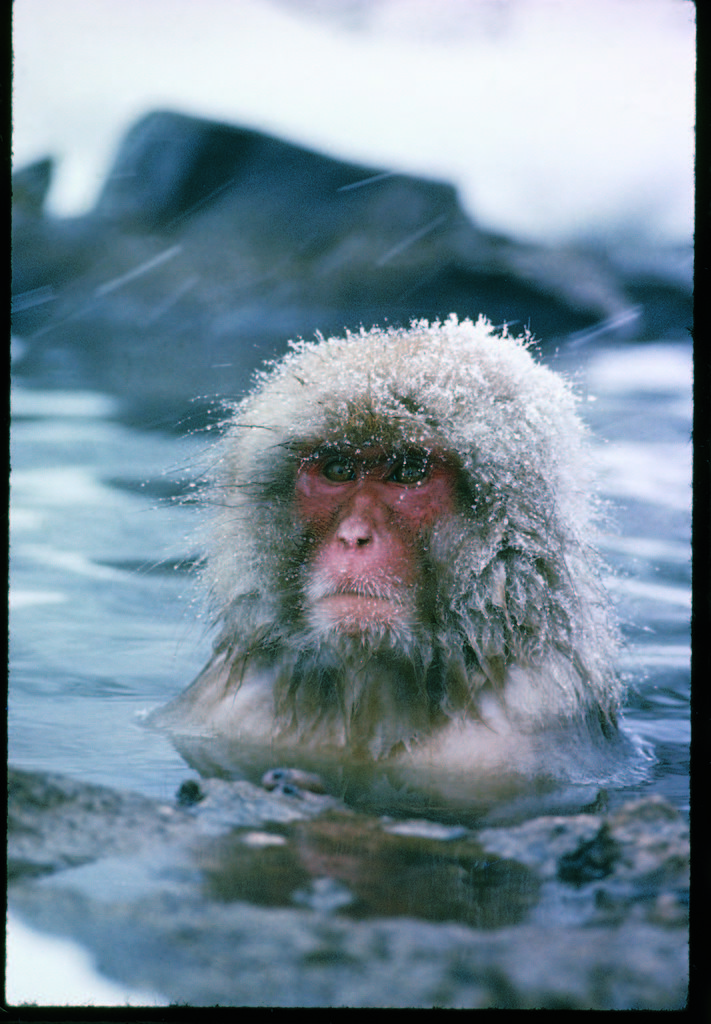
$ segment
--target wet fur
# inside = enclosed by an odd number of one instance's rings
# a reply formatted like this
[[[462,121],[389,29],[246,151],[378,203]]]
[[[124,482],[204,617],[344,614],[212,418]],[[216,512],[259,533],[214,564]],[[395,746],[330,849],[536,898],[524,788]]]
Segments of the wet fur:
[[[153,723],[188,733],[219,733],[322,749],[342,749],[359,758],[468,758],[476,765],[495,747],[495,759],[540,746],[522,739],[566,727],[597,741],[613,738],[622,688],[611,667],[617,640],[598,579],[598,562],[593,547],[595,507],[591,499],[586,436],[569,386],[534,360],[527,341],[497,334],[486,321],[458,323],[454,316],[443,324],[416,323],[408,330],[378,330],[294,346],[291,354],[262,374],[253,393],[234,410],[219,444],[211,452],[206,501],[211,510],[202,575],[218,634],[212,661],[188,690],[156,715]],[[421,538],[422,581],[403,606],[401,625],[353,637],[333,632],[312,618],[305,596],[304,566],[317,539],[304,535],[294,517],[291,494],[300,458],[318,443],[331,440],[359,445],[415,443],[425,437],[451,451],[459,466],[458,510]]]

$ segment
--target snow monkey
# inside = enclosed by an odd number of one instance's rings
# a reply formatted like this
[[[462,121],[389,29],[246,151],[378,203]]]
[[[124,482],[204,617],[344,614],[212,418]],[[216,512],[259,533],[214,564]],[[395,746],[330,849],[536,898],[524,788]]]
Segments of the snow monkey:
[[[210,458],[205,497],[210,508],[202,575],[218,633],[211,661],[187,690],[153,716],[153,723],[184,735],[219,736],[271,745],[272,749],[333,751],[356,759],[400,765],[432,765],[442,769],[542,771],[577,778],[570,763],[583,748],[601,750],[615,744],[621,687],[610,664],[617,644],[591,547],[596,505],[590,494],[586,430],[577,415],[572,390],[560,376],[535,361],[529,339],[498,332],[485,320],[459,322],[453,314],[443,323],[414,322],[409,329],[377,329],[293,344],[286,357],[262,370],[252,393],[235,407]],[[556,767],[556,739],[565,736],[567,754]]]

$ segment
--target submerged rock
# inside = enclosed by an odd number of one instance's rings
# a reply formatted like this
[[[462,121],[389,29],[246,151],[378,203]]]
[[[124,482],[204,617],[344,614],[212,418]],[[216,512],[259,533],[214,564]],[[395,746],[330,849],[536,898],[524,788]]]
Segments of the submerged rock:
[[[297,789],[291,793],[216,779],[190,780],[191,801],[162,802],[56,776],[10,770],[9,907],[33,927],[76,940],[92,952],[102,973],[125,984],[162,992],[172,1002],[194,1005],[630,1009],[674,1009],[685,1005],[687,980],[686,897],[688,845],[684,821],[666,801],[653,797],[627,804],[613,813],[538,817],[517,826],[481,829],[356,814],[331,797]]]

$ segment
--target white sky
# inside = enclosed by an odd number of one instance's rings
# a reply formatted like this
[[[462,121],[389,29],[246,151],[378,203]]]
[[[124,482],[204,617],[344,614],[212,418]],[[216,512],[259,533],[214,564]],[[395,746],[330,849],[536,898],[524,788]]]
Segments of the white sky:
[[[296,16],[294,6],[266,0],[15,0],[15,164],[53,153],[63,159],[52,198],[54,209],[66,213],[86,207],[94,198],[121,131],[148,109],[163,106],[265,129],[338,156],[447,179],[456,184],[467,207],[486,226],[535,238],[627,230],[646,242],[687,240],[691,234],[693,181],[694,5],[688,0],[410,0],[381,0],[365,30],[349,30],[333,17]]]

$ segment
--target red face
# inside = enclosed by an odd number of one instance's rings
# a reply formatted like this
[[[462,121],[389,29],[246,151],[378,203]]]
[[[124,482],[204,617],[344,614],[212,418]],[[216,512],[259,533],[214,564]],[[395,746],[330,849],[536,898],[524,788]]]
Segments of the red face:
[[[404,624],[413,602],[413,590],[419,579],[422,533],[455,508],[456,468],[443,452],[406,446],[393,453],[375,445],[362,449],[326,445],[302,462],[296,479],[295,506],[306,532],[316,540],[306,592],[318,624],[336,627],[355,634],[374,624]]]

